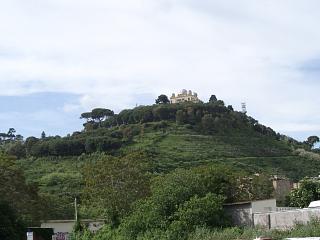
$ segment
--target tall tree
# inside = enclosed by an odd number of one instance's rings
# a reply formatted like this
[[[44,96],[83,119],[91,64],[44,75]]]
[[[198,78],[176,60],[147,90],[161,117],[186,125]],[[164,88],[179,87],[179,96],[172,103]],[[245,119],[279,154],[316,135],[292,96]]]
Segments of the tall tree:
[[[112,110],[103,108],[95,108],[90,112],[86,112],[81,114],[80,118],[82,119],[86,119],[87,121],[87,123],[94,122],[99,124],[100,127],[102,121],[109,119],[110,117],[114,116],[114,112]]]
[[[110,117],[114,115],[114,112],[112,110],[103,108],[96,108],[92,110],[91,114],[91,118],[95,121],[99,122],[99,123],[104,120],[109,118]]]
[[[156,104],[165,104],[170,103],[170,102],[167,96],[163,94],[159,95],[157,99],[155,101]]]
[[[15,137],[16,130],[13,128],[9,128],[7,135],[10,140],[13,140]]]
[[[319,137],[317,136],[309,136],[306,141],[306,142],[311,148],[315,146],[314,145],[320,141]]]
[[[46,137],[46,135],[44,131],[42,131],[41,135],[41,139],[45,139]]]
[[[131,204],[137,200],[147,196],[149,192],[149,176],[147,172],[148,168],[148,164],[144,159],[147,157],[141,153],[134,153],[121,158],[104,155],[101,155],[95,160],[86,165],[83,171],[85,185],[84,194],[84,202],[90,209],[94,209],[96,215],[99,215],[108,219],[111,224],[117,224],[120,217],[121,217],[129,211]]]
[[[87,122],[91,120],[92,116],[92,113],[90,112],[85,112],[81,114],[80,119],[86,119],[87,121]]]
[[[217,95],[211,95],[210,99],[209,100],[210,103],[216,102],[218,100],[216,96]]]

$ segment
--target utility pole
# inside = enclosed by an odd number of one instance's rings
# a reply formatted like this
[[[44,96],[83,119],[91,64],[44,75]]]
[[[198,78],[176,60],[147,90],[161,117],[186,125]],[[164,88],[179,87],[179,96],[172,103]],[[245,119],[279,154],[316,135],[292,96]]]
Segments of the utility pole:
[[[77,222],[78,221],[78,217],[77,204],[77,199],[76,196],[74,201],[75,213],[75,221]]]

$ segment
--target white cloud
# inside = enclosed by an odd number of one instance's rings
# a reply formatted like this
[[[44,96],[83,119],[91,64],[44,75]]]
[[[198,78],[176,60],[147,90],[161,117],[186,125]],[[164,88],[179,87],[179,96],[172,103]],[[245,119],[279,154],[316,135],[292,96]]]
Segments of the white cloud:
[[[14,0],[8,1],[0,0],[0,86],[2,95],[18,95],[35,92],[51,91],[76,93],[82,95],[78,104],[87,109],[97,106],[106,106],[117,110],[134,105],[137,96],[149,93],[156,95],[162,93],[170,94],[182,88],[196,90],[205,101],[213,93],[239,108],[241,102],[246,100],[249,112],[262,121],[280,130],[289,123],[290,129],[305,129],[304,124],[311,126],[308,130],[319,131],[317,124],[319,112],[319,102],[316,98],[319,88],[319,83],[315,81],[306,81],[310,76],[302,71],[299,65],[320,56],[320,31],[317,27],[320,17],[317,11],[320,5],[316,0],[300,1],[296,0],[272,1],[232,0],[228,1],[164,0],[90,0],[53,0],[33,1]],[[65,111],[74,111],[78,106],[65,106]]]

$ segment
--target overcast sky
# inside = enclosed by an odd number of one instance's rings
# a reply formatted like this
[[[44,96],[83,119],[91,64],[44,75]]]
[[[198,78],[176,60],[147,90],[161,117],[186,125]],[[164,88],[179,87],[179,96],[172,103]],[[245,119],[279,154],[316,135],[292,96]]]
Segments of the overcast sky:
[[[249,115],[280,132],[301,139],[312,134],[320,135],[320,113],[318,93],[320,89],[320,28],[320,2],[315,0],[167,0],[5,0],[0,0],[0,131],[6,131],[10,126],[26,137],[32,135],[39,136],[43,130],[49,135],[63,135],[81,129],[80,113],[96,107],[105,107],[118,111],[124,108],[130,108],[138,104],[152,104],[157,96],[163,93],[169,95],[184,88],[196,91],[201,99],[206,102],[212,93],[239,111],[242,102],[246,102]]]

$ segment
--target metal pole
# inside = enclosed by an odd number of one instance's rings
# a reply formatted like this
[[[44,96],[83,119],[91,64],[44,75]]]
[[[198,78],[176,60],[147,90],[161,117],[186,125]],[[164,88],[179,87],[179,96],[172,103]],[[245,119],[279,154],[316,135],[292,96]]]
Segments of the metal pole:
[[[78,221],[78,217],[77,206],[77,199],[75,196],[74,206],[75,204],[75,220]]]

